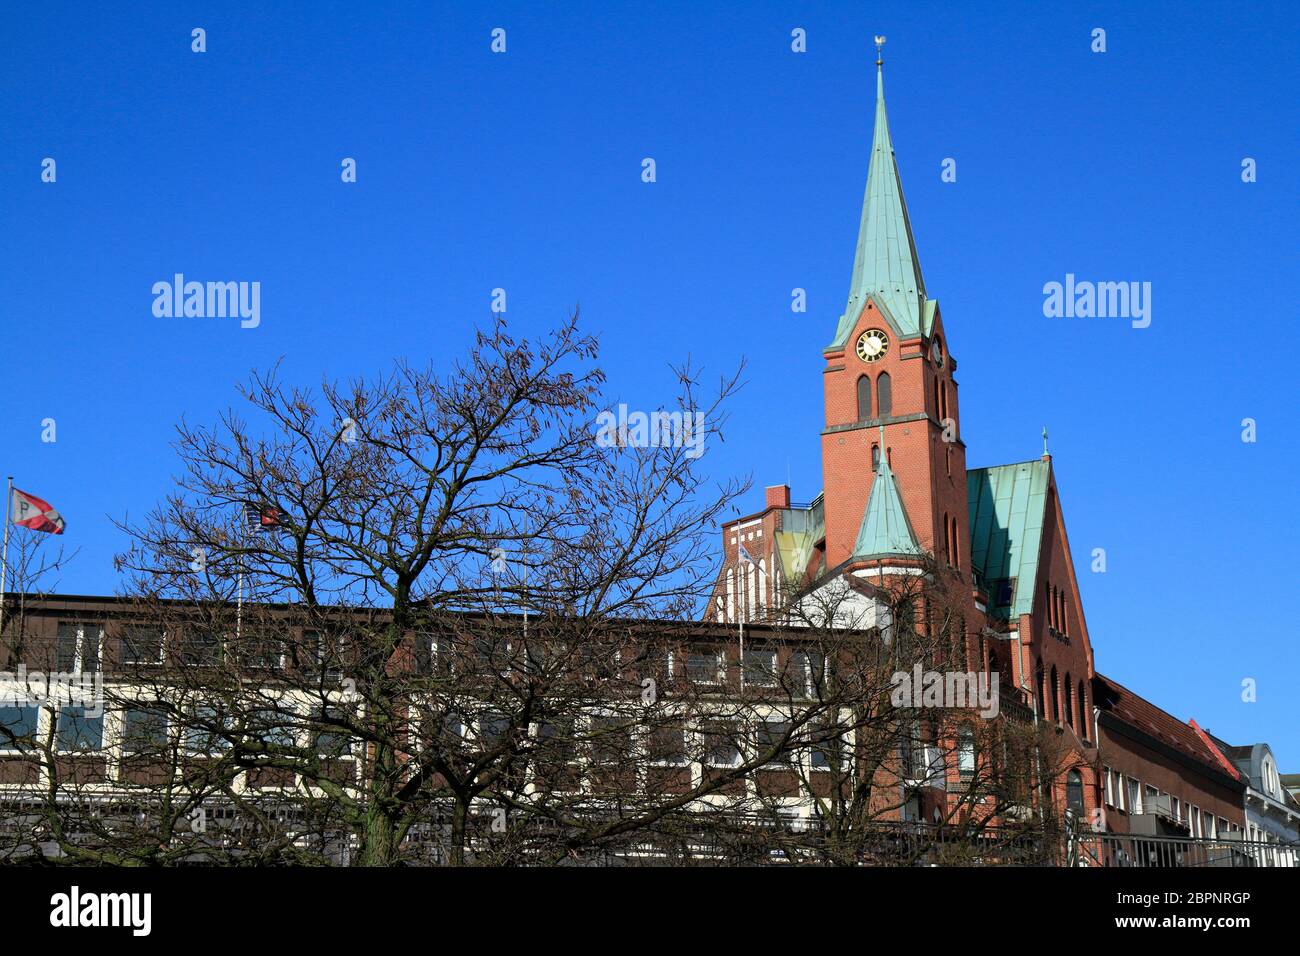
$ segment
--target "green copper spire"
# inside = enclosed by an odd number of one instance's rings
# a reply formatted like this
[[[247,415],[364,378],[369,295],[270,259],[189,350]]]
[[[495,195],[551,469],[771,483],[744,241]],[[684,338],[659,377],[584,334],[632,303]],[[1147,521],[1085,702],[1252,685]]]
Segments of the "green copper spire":
[[[884,98],[882,64],[878,58],[876,111],[872,150],[862,212],[849,298],[831,347],[842,347],[868,298],[872,297],[905,337],[926,333],[933,314],[933,305],[927,308],[926,293],[907,211],[887,120]]]
[[[859,534],[856,541],[853,554],[854,558],[882,555],[919,555],[924,554],[914,536],[899,494],[894,476],[889,465],[882,426],[880,430],[880,455],[875,479],[872,485]]]

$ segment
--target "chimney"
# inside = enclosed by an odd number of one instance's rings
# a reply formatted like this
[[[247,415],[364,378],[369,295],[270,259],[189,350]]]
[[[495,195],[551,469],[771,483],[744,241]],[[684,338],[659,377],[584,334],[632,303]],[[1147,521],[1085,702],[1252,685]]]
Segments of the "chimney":
[[[783,484],[781,485],[767,486],[765,489],[765,503],[768,508],[789,508],[790,504],[790,489],[788,485]]]

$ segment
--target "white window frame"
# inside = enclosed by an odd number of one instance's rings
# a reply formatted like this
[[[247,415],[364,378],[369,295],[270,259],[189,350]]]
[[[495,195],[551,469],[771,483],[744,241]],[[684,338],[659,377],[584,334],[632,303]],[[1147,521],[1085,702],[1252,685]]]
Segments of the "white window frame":
[[[46,718],[43,707],[34,703],[9,704],[5,706],[20,710],[33,709],[36,717],[33,733],[34,740],[39,741],[42,736],[42,725]],[[31,752],[10,747],[7,737],[0,738],[0,754],[9,755],[19,755]]]

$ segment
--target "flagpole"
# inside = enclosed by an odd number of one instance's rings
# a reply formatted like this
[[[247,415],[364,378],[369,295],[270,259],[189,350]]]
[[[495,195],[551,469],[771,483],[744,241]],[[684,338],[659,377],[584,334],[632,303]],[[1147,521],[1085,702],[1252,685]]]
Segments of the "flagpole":
[[[737,617],[739,624],[739,679],[739,686],[742,697],[744,693],[745,671],[744,636],[744,619],[745,609],[743,577],[740,573],[744,562],[738,562],[737,569],[737,586],[736,590],[737,602]]]
[[[244,594],[244,579],[243,548],[249,520],[247,511],[245,507],[239,525],[240,529],[238,555],[238,569],[237,580],[238,584],[237,605],[236,646],[242,646],[242,609]]]
[[[8,476],[5,506],[3,556],[0,560],[0,638],[3,638],[4,613],[7,594],[7,561],[11,520],[13,481],[12,476]]]

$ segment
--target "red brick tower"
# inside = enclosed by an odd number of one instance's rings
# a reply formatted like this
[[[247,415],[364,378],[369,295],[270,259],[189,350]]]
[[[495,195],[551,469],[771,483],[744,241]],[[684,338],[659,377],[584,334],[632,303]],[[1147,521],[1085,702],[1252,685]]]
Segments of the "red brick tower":
[[[881,66],[878,59],[877,96],[873,144],[849,298],[832,342],[824,350],[825,421],[822,436],[827,569],[856,558],[879,556],[879,542],[865,538],[864,515],[876,472],[876,456],[887,455],[916,545],[957,568],[969,567],[965,446],[960,439],[955,363],[948,351],[937,301],[926,294],[886,117]]]

